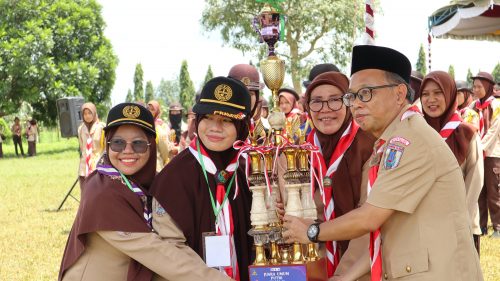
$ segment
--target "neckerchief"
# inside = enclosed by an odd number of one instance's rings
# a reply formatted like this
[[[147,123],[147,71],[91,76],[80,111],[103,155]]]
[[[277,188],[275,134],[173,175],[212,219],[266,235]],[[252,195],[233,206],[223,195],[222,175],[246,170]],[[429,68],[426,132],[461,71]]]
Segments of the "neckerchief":
[[[85,165],[86,163],[85,170],[85,177],[89,175],[92,171],[93,170],[92,167],[91,162],[93,147],[93,131],[92,133],[88,132],[87,135],[86,144],[86,148]]]
[[[482,102],[478,99],[475,104],[476,109],[478,109],[479,117],[479,128],[481,140],[483,138],[486,132],[485,133],[484,126],[484,121],[483,110],[488,108],[494,99],[494,98],[495,97],[491,96],[482,104],[480,103]]]
[[[460,124],[463,121],[458,112],[455,112],[448,121],[441,129],[439,133],[443,139],[444,140],[446,140]]]
[[[217,235],[228,235],[230,239],[230,246],[231,266],[221,268],[228,276],[239,281],[239,272],[234,237],[234,225],[231,207],[227,198],[233,181],[235,177],[234,175],[238,166],[237,155],[235,157],[224,170],[218,171],[215,165],[204,148],[199,143],[198,138],[194,138],[190,145],[189,149],[192,154],[197,160],[202,167],[206,176],[205,170],[214,176],[217,184],[216,191],[216,207],[214,208],[214,212],[216,219],[215,227]],[[208,178],[206,178],[212,202],[212,206],[214,207],[213,199],[208,180]],[[229,179],[230,179],[226,192],[225,184]]]
[[[342,134],[342,135],[331,156],[329,166],[327,167],[323,156],[320,142],[314,130],[308,135],[308,142],[312,143],[319,148],[320,157],[313,157],[313,167],[318,171],[320,180],[318,184],[320,188],[324,205],[324,211],[325,221],[327,221],[335,219],[334,202],[332,186],[332,180],[337,169],[345,153],[352,143],[357,133],[359,127],[353,119],[351,123]],[[339,263],[339,254],[337,250],[337,241],[326,241],[328,277],[332,277]]]
[[[149,203],[148,196],[133,182],[127,179],[127,177],[117,170],[117,169],[110,165],[98,164],[96,170],[101,174],[111,177],[112,179],[116,179],[121,178],[122,182],[126,186],[140,198],[143,205],[143,216],[148,226],[152,229],[152,215],[151,208]]]
[[[378,229],[373,232],[370,232],[370,244],[369,248],[370,252],[371,276],[371,281],[378,281],[382,280],[382,263],[381,240],[381,236],[380,229]],[[377,178],[378,173],[383,152],[383,148],[386,140],[380,139],[375,143],[374,151],[372,157],[376,157],[374,158],[377,159],[377,164],[371,166],[369,170],[368,185],[368,196]],[[417,114],[421,114],[417,106],[412,106],[405,111],[402,115],[400,121],[402,121],[407,118],[413,115]]]

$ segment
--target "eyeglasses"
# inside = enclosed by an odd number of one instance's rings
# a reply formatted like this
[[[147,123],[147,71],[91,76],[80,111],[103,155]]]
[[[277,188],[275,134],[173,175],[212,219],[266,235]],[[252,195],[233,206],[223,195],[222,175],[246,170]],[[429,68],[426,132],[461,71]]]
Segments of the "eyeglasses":
[[[309,109],[313,112],[320,112],[323,108],[325,103],[326,103],[329,109],[333,111],[337,111],[341,109],[343,104],[342,103],[342,98],[331,98],[325,101],[321,100],[311,100],[309,103]]]
[[[392,87],[398,86],[400,84],[386,84],[388,85],[383,85],[370,87],[366,87],[359,89],[356,93],[348,92],[342,97],[343,101],[343,102],[347,107],[351,107],[357,96],[360,101],[365,102],[369,102],[372,98],[373,93],[371,92],[375,89],[378,89]]]
[[[126,149],[127,144],[131,144],[132,148],[135,153],[145,153],[150,145],[151,144],[146,141],[142,140],[135,140],[131,142],[126,142],[125,140],[121,139],[113,139],[106,143],[108,143],[110,149],[115,152],[121,152]]]

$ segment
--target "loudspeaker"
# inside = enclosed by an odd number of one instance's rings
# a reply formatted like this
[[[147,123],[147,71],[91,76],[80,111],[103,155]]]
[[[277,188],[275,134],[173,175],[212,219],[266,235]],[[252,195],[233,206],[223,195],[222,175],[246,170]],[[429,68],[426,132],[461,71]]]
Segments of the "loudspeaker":
[[[56,100],[60,125],[61,137],[69,137],[78,136],[78,128],[83,121],[83,116],[81,110],[84,100],[82,97],[67,97]]]

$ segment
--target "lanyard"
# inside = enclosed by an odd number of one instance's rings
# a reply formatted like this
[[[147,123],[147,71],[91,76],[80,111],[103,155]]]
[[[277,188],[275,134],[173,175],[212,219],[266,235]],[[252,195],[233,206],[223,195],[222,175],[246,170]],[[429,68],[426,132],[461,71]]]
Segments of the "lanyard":
[[[131,191],[135,193],[135,192],[132,187],[128,179],[120,172],[119,172],[121,177],[124,181],[126,185]]]
[[[218,209],[216,206],[215,201],[213,197],[213,195],[211,191],[210,186],[208,179],[207,174],[204,163],[200,148],[199,141],[197,138],[196,142],[198,154],[198,158],[200,159],[200,164],[201,164],[205,179],[206,180],[210,196],[211,202],[217,224],[217,222],[219,214],[223,207],[227,199],[233,182],[236,174],[236,168],[235,171],[234,171],[228,186],[228,188],[225,195],[222,203]]]

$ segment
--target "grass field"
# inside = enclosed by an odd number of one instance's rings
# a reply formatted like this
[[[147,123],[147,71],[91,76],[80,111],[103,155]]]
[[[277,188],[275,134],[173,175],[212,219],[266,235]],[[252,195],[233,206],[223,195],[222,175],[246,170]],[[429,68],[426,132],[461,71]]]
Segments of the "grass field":
[[[31,158],[16,158],[12,143],[3,143],[5,158],[0,160],[0,280],[4,281],[19,280],[31,281],[46,280],[56,280],[62,255],[68,234],[78,207],[78,202],[71,198],[67,200],[60,212],[55,212],[70,187],[76,179],[78,162],[78,146],[76,138],[70,139],[59,139],[55,132],[46,132],[41,135],[42,142],[37,145],[38,156]],[[500,281],[500,239],[495,240],[485,236],[481,241],[482,250],[481,263],[485,280],[490,281]],[[79,189],[78,184],[72,193],[79,199]],[[28,145],[24,143],[25,153]]]

